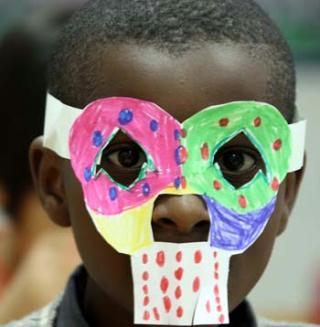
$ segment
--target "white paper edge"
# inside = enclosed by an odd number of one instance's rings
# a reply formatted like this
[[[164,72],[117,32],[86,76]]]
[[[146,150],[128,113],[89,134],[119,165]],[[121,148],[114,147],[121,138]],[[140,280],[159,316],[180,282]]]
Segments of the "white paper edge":
[[[69,134],[72,126],[77,117],[81,114],[82,110],[77,108],[72,107],[65,104],[48,93],[47,97],[45,117],[44,140],[44,146],[56,152],[60,156],[67,159],[70,159],[69,146]],[[303,165],[304,159],[306,128],[306,120],[301,120],[301,121],[288,125],[290,129],[292,142],[291,146],[292,152],[289,161],[289,167],[288,172],[293,172],[299,170]]]
[[[288,172],[293,172],[298,170],[302,168],[304,164],[305,143],[306,133],[306,129],[307,121],[305,120],[301,120],[301,121],[289,125],[289,126],[291,133],[291,142],[292,140],[291,149],[291,154],[289,162],[289,167]]]
[[[47,95],[46,104],[45,118],[44,129],[44,138],[43,145],[57,153],[61,157],[66,159],[70,159],[69,146],[69,134],[72,126],[74,122],[77,118],[81,114],[82,110],[64,104],[60,101],[48,93]]]

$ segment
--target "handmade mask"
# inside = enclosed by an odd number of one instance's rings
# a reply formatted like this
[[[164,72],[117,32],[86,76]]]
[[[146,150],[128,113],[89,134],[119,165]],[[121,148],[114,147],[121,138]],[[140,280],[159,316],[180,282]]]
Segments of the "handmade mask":
[[[227,281],[230,256],[245,251],[261,234],[274,209],[279,186],[289,172],[300,169],[303,162],[305,122],[288,125],[281,113],[273,105],[250,101],[233,102],[204,109],[181,124],[158,106],[150,102],[131,98],[119,97],[101,99],[91,103],[83,110],[68,107],[49,95],[47,107],[44,145],[56,151],[60,156],[70,159],[75,173],[82,186],[86,207],[97,229],[107,242],[120,252],[131,255],[135,296],[135,322],[149,324],[183,324],[228,323]],[[208,242],[182,244],[154,242],[151,223],[154,201],[161,194],[195,194],[204,198],[211,221]],[[231,179],[225,176],[216,158],[224,146],[239,136],[246,137],[260,157],[264,165],[239,185],[234,185]],[[144,153],[144,162],[139,165],[137,175],[129,184],[120,183],[103,165],[103,158],[110,144],[120,130],[137,144]]]

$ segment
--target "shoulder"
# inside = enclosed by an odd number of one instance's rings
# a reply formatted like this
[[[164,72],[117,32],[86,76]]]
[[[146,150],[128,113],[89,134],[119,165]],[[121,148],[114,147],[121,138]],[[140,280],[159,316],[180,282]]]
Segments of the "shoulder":
[[[258,327],[317,327],[317,326],[319,327],[320,325],[309,324],[301,323],[296,323],[282,322],[278,322],[266,320],[261,319],[261,320],[258,321]]]
[[[31,314],[20,320],[11,322],[7,324],[3,325],[0,326],[2,327],[52,327],[54,326],[54,322],[56,317],[58,308],[61,302],[61,296],[58,297],[58,298],[42,309]]]

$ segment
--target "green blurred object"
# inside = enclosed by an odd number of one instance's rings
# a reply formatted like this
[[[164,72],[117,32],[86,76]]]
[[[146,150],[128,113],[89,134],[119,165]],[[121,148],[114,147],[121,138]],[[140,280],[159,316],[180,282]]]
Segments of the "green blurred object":
[[[295,58],[298,61],[320,62],[320,0],[256,0],[269,14],[272,17],[284,34],[293,50]]]

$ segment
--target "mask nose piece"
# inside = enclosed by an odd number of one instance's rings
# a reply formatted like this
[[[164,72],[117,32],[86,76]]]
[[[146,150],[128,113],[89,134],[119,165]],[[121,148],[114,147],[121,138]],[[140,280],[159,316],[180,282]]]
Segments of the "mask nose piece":
[[[152,217],[152,224],[155,241],[171,242],[178,243],[207,241],[210,227],[210,220],[205,203],[202,198],[196,195],[161,195],[156,200]]]

